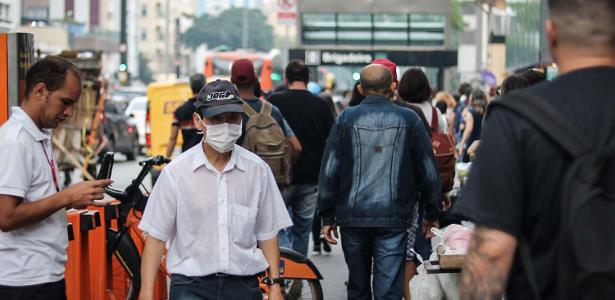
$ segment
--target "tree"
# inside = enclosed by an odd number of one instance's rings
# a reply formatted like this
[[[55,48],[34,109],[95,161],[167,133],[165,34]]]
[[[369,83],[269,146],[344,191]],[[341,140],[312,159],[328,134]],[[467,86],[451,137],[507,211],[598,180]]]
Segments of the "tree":
[[[153,78],[152,79],[153,75],[151,69],[149,68],[149,64],[150,60],[141,53],[139,53],[139,79],[146,85],[152,82]]]
[[[215,17],[204,15],[196,19],[192,27],[187,30],[181,39],[185,45],[194,49],[203,44],[207,44],[211,48],[222,46],[226,46],[232,48],[242,48],[242,33],[244,13],[244,8],[232,8],[222,12],[221,14]],[[249,22],[248,27],[248,48],[253,48],[264,51],[270,50],[273,45],[274,38],[273,29],[270,25],[266,23],[266,17],[259,9],[248,9]]]
[[[447,39],[449,42],[448,46],[454,49],[458,48],[459,44],[459,36],[465,29],[467,25],[463,19],[461,12],[462,4],[460,0],[453,0],[450,4],[450,11],[449,18],[450,30],[448,33]]]

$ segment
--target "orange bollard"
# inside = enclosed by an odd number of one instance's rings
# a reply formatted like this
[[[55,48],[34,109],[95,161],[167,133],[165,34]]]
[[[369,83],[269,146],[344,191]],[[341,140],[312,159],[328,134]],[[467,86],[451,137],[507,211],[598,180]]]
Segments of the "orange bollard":
[[[88,263],[89,267],[89,276],[90,300],[106,300],[106,274],[107,270],[106,257],[106,241],[105,222],[101,215],[103,211],[103,208],[97,207],[88,207],[88,213],[91,214],[94,222],[94,228],[90,231],[88,237],[89,241],[89,259]]]
[[[66,266],[65,278],[67,289],[67,296],[68,300],[90,299],[89,267],[89,231],[93,229],[95,224],[92,214],[84,210],[74,210],[67,212],[68,222],[72,224],[74,237],[73,241],[69,242],[68,259]]]

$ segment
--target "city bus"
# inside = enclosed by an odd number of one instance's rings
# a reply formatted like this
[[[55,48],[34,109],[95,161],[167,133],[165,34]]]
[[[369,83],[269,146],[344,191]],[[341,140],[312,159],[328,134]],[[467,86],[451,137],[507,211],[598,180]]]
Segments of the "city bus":
[[[238,59],[249,59],[253,62],[256,74],[259,79],[261,89],[265,92],[271,91],[273,87],[273,83],[271,78],[272,70],[272,61],[266,54],[239,50],[233,51],[222,51],[210,52],[206,54],[204,62],[204,70],[203,72],[206,77],[208,82],[218,79],[230,80],[230,72],[232,62]]]

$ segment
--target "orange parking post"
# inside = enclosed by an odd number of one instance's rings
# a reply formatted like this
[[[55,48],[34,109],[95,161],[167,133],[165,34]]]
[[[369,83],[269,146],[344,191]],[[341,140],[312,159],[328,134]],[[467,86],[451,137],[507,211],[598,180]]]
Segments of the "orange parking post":
[[[101,213],[103,212],[103,208],[97,207],[88,207],[88,214],[92,216],[94,228],[89,231],[88,240],[89,238],[89,259],[88,263],[90,295],[90,300],[105,300],[106,296],[106,273],[107,269],[106,258],[106,240],[105,223],[104,218],[101,218]]]
[[[68,260],[66,266],[65,278],[67,289],[67,296],[68,300],[72,300],[89,299],[90,292],[89,281],[89,272],[88,268],[89,260],[88,245],[89,247],[88,235],[88,231],[92,229],[94,224],[92,217],[84,210],[75,210],[67,212],[68,222],[73,225],[74,240],[69,242],[68,255]]]

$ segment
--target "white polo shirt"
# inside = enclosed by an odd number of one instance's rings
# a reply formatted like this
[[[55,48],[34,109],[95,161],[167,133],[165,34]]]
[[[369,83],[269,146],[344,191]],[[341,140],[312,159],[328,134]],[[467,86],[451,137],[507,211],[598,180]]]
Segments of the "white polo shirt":
[[[65,210],[61,209],[41,222],[8,232],[0,232],[0,285],[17,286],[31,285],[57,281],[61,280],[64,276],[68,245],[67,230],[67,219]],[[53,157],[51,142],[51,133],[48,129],[41,131],[27,114],[20,107],[13,107],[11,117],[0,129],[0,194],[15,196],[21,198],[26,202],[34,202],[56,193],[51,167],[43,149],[42,140],[49,159]]]
[[[203,276],[218,272],[236,275],[252,275],[264,271],[268,266],[262,251],[257,248],[257,240],[266,240],[276,237],[278,231],[292,225],[286,208],[269,166],[257,156],[245,149],[235,145],[229,161],[221,173],[216,170],[207,159],[200,143],[179,156],[164,168],[151,193],[139,228],[161,241],[168,241],[167,268],[170,273],[191,276]]]

